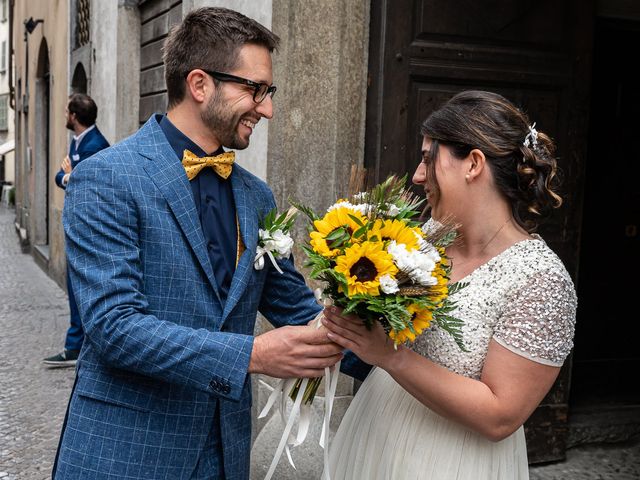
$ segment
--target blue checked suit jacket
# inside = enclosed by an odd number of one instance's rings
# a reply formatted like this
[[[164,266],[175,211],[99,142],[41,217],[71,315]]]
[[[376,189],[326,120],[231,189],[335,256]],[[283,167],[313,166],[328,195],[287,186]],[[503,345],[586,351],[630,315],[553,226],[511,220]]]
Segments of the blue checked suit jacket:
[[[53,477],[63,479],[188,479],[193,477],[211,428],[220,428],[226,479],[247,479],[249,474],[251,390],[247,370],[253,343],[254,324],[258,310],[276,326],[307,323],[321,309],[290,259],[279,262],[284,274],[279,274],[267,261],[264,270],[253,269],[260,220],[276,205],[272,194],[266,184],[236,164],[230,177],[242,239],[246,248],[238,263],[226,302],[220,299],[188,180],[154,115],[136,134],[77,165],[67,191],[63,217],[70,271],[86,337],[77,368],[77,376],[59,446]]]

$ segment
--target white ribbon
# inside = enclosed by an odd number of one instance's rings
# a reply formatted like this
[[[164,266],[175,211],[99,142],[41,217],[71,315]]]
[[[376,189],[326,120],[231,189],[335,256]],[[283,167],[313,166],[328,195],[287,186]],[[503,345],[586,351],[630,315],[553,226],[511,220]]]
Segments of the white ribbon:
[[[256,256],[254,262],[254,268],[257,270],[262,270],[264,267],[264,252],[260,252],[261,248],[262,247],[258,247]]]
[[[271,465],[265,477],[265,480],[271,479],[274,473],[285,446],[287,449],[287,455],[290,463],[295,469],[287,442],[290,441],[289,435],[292,428],[303,398],[303,390],[310,380],[305,378],[302,382],[302,384],[290,413]],[[286,405],[286,396],[282,390],[275,388],[270,397],[265,407],[258,417],[263,418],[275,401],[279,393],[282,397],[280,414],[284,417],[284,405]],[[283,383],[287,384],[289,380]],[[274,397],[273,401],[270,400]]]
[[[333,366],[333,375],[330,368],[325,368],[325,390],[327,390],[328,385],[328,391],[325,391],[325,408],[324,421],[319,443],[324,450],[324,470],[323,479],[330,480],[329,465],[329,444],[330,420],[332,412],[332,408],[335,397],[341,362],[339,361]]]
[[[256,254],[254,261],[254,267],[256,270],[260,270],[264,268],[264,255],[268,255],[273,265],[279,273],[283,273],[276,261],[271,251],[267,250],[262,247],[257,247]]]
[[[274,473],[282,453],[286,451],[289,462],[294,469],[296,468],[291,455],[290,448],[302,444],[308,433],[311,420],[311,406],[301,402],[310,379],[303,379],[299,388],[292,408],[287,419],[286,412],[287,398],[298,379],[279,379],[258,417],[262,418],[267,415],[276,401],[280,399],[280,406],[279,411],[285,427],[269,469],[264,480],[270,480]],[[323,479],[330,480],[329,471],[329,443],[330,421],[339,374],[340,361],[333,368],[326,368],[324,377],[325,383],[324,414],[323,425],[319,443],[324,450],[324,470]],[[291,433],[296,417],[299,413],[297,436],[294,437]],[[317,316],[316,328],[321,327],[321,315]]]

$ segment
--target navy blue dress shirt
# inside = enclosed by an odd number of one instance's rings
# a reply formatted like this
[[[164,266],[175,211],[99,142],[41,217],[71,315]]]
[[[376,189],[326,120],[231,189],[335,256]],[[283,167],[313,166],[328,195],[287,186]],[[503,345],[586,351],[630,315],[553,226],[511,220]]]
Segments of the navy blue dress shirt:
[[[230,177],[225,180],[218,176],[212,168],[204,168],[190,183],[200,222],[208,248],[209,257],[220,292],[223,301],[226,300],[236,266],[237,248],[237,233],[236,212]],[[217,155],[225,152],[222,147],[209,155],[172,124],[165,114],[159,123],[169,143],[181,161],[185,149],[189,150],[198,157]]]

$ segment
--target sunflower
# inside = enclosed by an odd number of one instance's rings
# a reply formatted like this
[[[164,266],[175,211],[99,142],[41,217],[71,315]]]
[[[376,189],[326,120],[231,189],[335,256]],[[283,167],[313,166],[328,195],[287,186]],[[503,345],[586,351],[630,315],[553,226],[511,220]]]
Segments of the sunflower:
[[[419,238],[425,237],[420,228],[407,226],[404,222],[395,219],[391,220],[385,220],[377,219],[369,233],[369,239],[376,235],[379,240],[386,242],[394,240],[399,244],[405,244],[408,251],[417,250],[419,247]]]
[[[340,253],[340,248],[330,248],[331,241],[327,242],[327,237],[341,228],[345,230],[345,236],[351,237],[354,231],[361,227],[349,215],[359,219],[363,224],[367,221],[358,211],[343,207],[330,210],[322,219],[314,221],[315,231],[310,232],[310,244],[315,252],[325,257],[332,258]]]
[[[433,317],[432,313],[429,309],[425,309],[416,304],[410,304],[407,308],[408,312],[412,315],[410,322],[413,328],[413,332],[409,326],[402,330],[397,332],[391,330],[388,335],[393,339],[396,344],[401,344],[408,340],[412,342],[415,340],[416,336],[421,334],[423,330],[430,327]]]
[[[445,268],[446,266],[445,261],[441,260],[437,264],[431,275],[437,279],[437,284],[433,286],[429,287],[431,297],[434,304],[437,308],[441,306],[448,296],[449,292],[448,283],[449,285],[449,278]],[[444,249],[437,248],[442,259],[445,258]]]
[[[352,296],[356,294],[367,294],[375,296],[379,296],[380,277],[388,274],[392,276],[396,274],[398,270],[394,263],[391,255],[384,250],[382,242],[370,242],[366,241],[361,244],[355,244],[345,250],[344,255],[339,256],[336,260],[336,265],[335,270],[345,276],[348,286],[348,296]]]

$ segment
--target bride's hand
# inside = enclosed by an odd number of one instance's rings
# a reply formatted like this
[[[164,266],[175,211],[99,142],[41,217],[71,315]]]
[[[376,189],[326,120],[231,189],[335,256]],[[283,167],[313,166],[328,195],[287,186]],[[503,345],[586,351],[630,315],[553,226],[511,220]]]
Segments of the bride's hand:
[[[325,309],[322,323],[329,331],[327,335],[329,339],[346,349],[350,350],[366,363],[384,368],[387,364],[398,351],[394,347],[394,343],[388,336],[380,324],[376,321],[370,331],[361,319],[354,315],[344,314],[341,308],[333,306]]]

